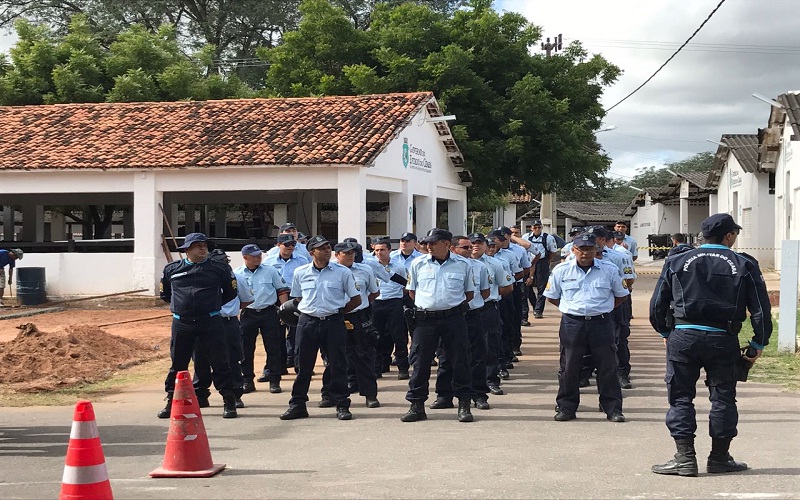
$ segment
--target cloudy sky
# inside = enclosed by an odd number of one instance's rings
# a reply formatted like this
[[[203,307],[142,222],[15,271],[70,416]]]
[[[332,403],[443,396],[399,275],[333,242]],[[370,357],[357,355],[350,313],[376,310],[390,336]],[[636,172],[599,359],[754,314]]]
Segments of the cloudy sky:
[[[770,106],[750,96],[754,92],[773,98],[786,91],[800,89],[800,3],[796,0],[727,0],[698,34],[652,81],[606,116],[605,123],[618,128],[596,135],[613,160],[611,172],[618,176],[632,176],[638,168],[680,160],[698,152],[717,149],[705,139],[719,140],[723,133],[754,133],[766,124]],[[591,53],[600,53],[625,71],[614,86],[608,89],[603,101],[608,109],[648,78],[700,25],[720,0],[500,0],[495,3],[497,9],[523,13],[532,23],[544,27],[544,37],[553,37],[562,32],[565,41],[580,39]]]
[[[681,160],[698,152],[717,149],[705,139],[719,140],[723,133],[754,133],[767,122],[769,106],[750,96],[754,92],[773,98],[784,91],[800,89],[800,5],[797,0],[727,0],[687,47],[641,90],[608,114],[606,124],[617,129],[597,134],[598,139],[613,160],[611,174],[621,179],[631,178],[638,168]],[[565,43],[578,38],[591,53],[600,53],[623,69],[624,73],[615,85],[607,90],[603,103],[609,108],[647,79],[697,28],[720,0],[536,0],[495,0],[496,9],[521,12],[533,23],[543,27],[545,38],[563,34]],[[13,42],[13,37],[0,34],[0,50],[6,50]]]

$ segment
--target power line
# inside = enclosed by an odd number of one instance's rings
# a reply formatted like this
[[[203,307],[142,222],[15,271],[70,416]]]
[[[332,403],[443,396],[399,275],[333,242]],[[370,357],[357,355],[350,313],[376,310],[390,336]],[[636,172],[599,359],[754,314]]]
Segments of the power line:
[[[724,3],[727,0],[720,0],[720,1],[707,17],[688,39],[645,81],[638,87],[611,107],[605,111],[609,112],[636,93],[650,81],[675,57],[699,32],[707,23],[711,18]]]

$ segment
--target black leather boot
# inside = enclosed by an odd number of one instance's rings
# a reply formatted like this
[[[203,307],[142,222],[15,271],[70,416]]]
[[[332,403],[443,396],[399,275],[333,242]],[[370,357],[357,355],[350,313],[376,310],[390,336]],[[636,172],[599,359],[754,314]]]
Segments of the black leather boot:
[[[157,417],[163,419],[170,418],[171,414],[171,410],[173,399],[173,394],[171,393],[167,395],[166,404],[164,408],[158,412]]]
[[[458,410],[458,422],[473,422],[474,419],[470,409],[471,405],[471,400],[466,398],[462,399],[459,399]]]
[[[236,418],[238,415],[236,407],[236,396],[233,394],[224,394],[223,397],[224,406],[223,411],[223,418]]]
[[[698,467],[694,445],[694,441],[692,438],[675,440],[677,451],[673,459],[666,463],[652,466],[651,471],[658,474],[687,476],[695,478],[698,474]]]
[[[731,439],[724,439],[712,438],[712,449],[707,461],[707,472],[712,473],[717,473],[740,472],[748,469],[747,464],[742,462],[736,462],[729,453]]]
[[[419,421],[427,419],[423,402],[411,402],[410,408],[406,414],[401,417],[401,422],[412,422]]]

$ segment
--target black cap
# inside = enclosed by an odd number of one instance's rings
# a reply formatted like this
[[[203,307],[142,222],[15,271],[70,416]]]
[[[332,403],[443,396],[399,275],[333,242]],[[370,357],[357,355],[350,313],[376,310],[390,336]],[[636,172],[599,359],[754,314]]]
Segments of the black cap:
[[[613,238],[618,239],[624,239],[625,237],[625,233],[621,231],[613,231],[612,234]]]
[[[451,232],[444,229],[438,228],[433,228],[426,233],[421,242],[428,243],[432,243],[437,241],[444,240],[451,241],[453,236]]]
[[[330,243],[325,237],[321,235],[317,235],[309,239],[307,243],[307,249],[310,250],[321,247],[325,245]]]
[[[343,239],[343,242],[347,242],[358,243],[358,241],[356,238],[352,237],[348,237]]]
[[[738,224],[736,224],[732,216],[726,213],[718,213],[706,218],[701,224],[702,233],[704,237],[715,235],[724,235],[730,232],[738,231],[742,229]]]
[[[471,243],[481,242],[482,243],[486,243],[487,241],[486,237],[481,233],[473,233],[468,235],[468,238]]]
[[[293,242],[295,241],[293,235],[289,234],[281,234],[277,236],[277,243],[280,244],[284,244],[288,242]]]
[[[257,256],[262,254],[262,250],[255,244],[249,244],[244,246],[241,250],[242,255],[253,256]]]
[[[540,219],[536,219],[532,221],[531,226],[542,226],[542,222]]]
[[[583,233],[579,235],[573,240],[573,244],[575,247],[592,246],[592,247],[596,246],[596,239],[595,235],[587,232],[588,233]]]
[[[579,226],[575,226],[570,230],[569,235],[573,235],[578,234],[584,232],[584,228]]]
[[[506,226],[501,226],[497,228],[496,227],[495,231],[500,231],[502,235],[509,235],[513,234],[510,228]]]
[[[492,246],[496,246],[498,243],[498,241],[496,237],[492,236],[490,235],[486,237],[486,239],[487,245]]]
[[[401,241],[418,241],[417,237],[414,233],[410,232],[404,232],[400,238]]]
[[[615,225],[620,224],[625,225],[627,227],[629,226],[629,222],[625,220],[619,220],[615,222]]]
[[[288,222],[280,226],[280,231],[282,232],[291,229],[297,229],[296,225],[294,223]]]
[[[599,225],[595,225],[587,228],[586,232],[592,234],[596,237],[605,238],[610,238],[610,231],[604,226]]]
[[[494,238],[498,241],[504,241],[507,239],[503,233],[500,229],[497,229],[490,231],[487,236],[487,238],[490,237]]]
[[[345,252],[354,251],[358,249],[359,245],[358,243],[351,241],[346,241],[338,243],[334,246],[333,250],[336,252]]]
[[[205,234],[201,233],[191,233],[185,236],[184,244],[176,248],[179,250],[183,250],[187,249],[194,243],[200,243],[204,242],[208,244],[210,250],[213,248],[213,242],[211,242]]]

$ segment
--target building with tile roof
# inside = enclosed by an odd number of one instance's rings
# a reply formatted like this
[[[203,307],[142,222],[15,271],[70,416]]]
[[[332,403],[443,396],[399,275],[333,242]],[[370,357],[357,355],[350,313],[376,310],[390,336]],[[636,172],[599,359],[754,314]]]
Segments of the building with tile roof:
[[[16,246],[42,250],[26,252],[25,265],[47,267],[49,288],[56,295],[83,295],[141,289],[154,293],[167,256],[162,247],[162,237],[178,232],[178,218],[183,215],[187,231],[208,230],[217,237],[226,237],[226,212],[200,213],[205,222],[198,229],[194,208],[247,203],[268,204],[271,221],[276,226],[291,220],[307,235],[322,233],[332,240],[352,236],[364,242],[368,234],[388,234],[396,237],[407,231],[426,232],[446,216],[450,231],[464,232],[466,221],[466,191],[471,178],[441,110],[432,92],[398,94],[286,99],[239,99],[197,102],[73,104],[0,108],[0,195],[3,201],[4,239],[17,239]],[[64,221],[55,216],[46,227],[43,213],[53,206],[113,205],[123,208],[122,237],[132,251],[84,254],[44,253],[44,241],[58,242],[66,239]],[[367,205],[388,207],[379,227],[369,222],[375,233],[368,233]],[[118,270],[112,280],[108,275],[86,276],[85,266]],[[23,213],[22,233],[15,235],[14,216],[19,210]],[[69,274],[78,270],[82,283]],[[231,252],[235,265],[238,252]]]

